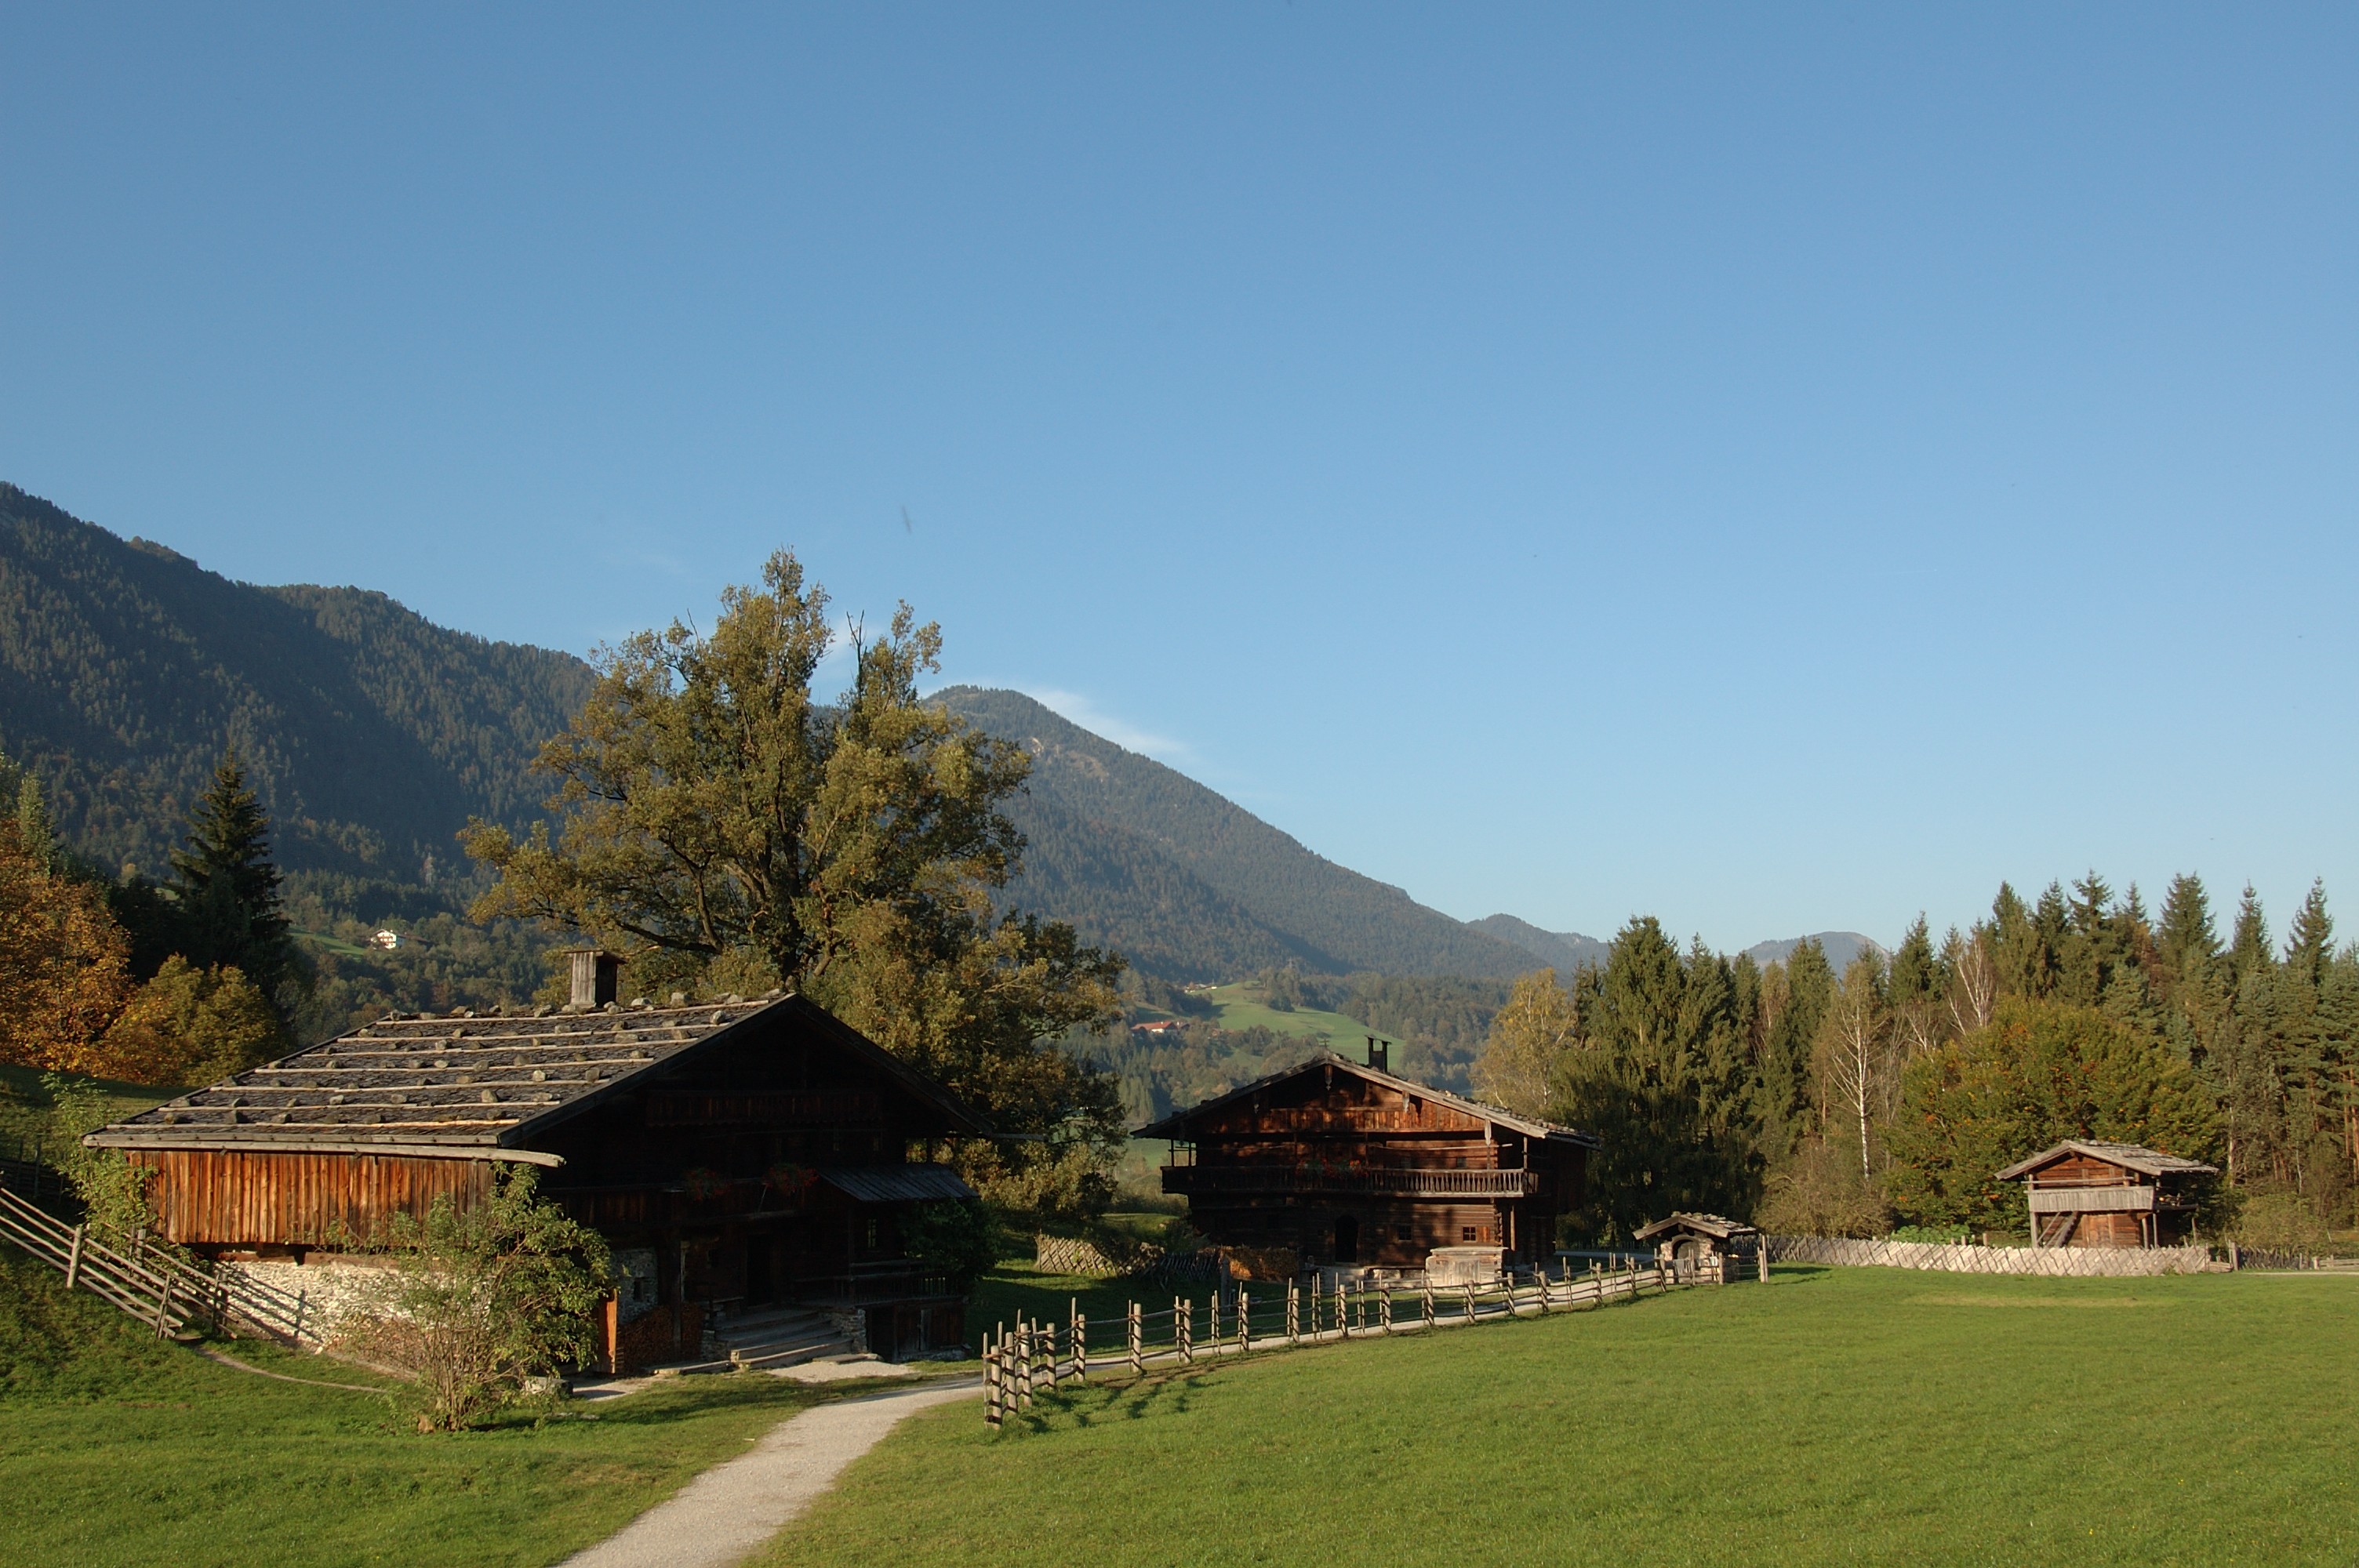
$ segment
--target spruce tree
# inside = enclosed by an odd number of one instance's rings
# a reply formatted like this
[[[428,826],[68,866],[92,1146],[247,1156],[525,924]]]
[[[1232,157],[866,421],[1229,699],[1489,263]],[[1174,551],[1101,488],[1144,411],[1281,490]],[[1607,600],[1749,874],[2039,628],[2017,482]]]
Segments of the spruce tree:
[[[188,958],[200,967],[235,966],[283,1013],[282,986],[299,978],[299,958],[279,901],[279,873],[269,856],[267,818],[233,749],[219,762],[212,784],[191,812],[186,848],[172,854]]]
[[[2253,974],[2269,968],[2273,962],[2269,935],[2262,907],[2254,889],[2248,882],[2244,889],[2232,935],[2230,948],[2231,968],[2237,986]]]
[[[2289,930],[2285,963],[2309,983],[2315,987],[2322,982],[2332,950],[2332,921],[2329,914],[2321,878],[2315,881]]]
[[[2207,979],[2221,952],[2206,891],[2199,876],[2182,873],[2173,878],[2166,893],[2156,945],[2165,979],[2174,995],[2190,985],[2199,985]]]

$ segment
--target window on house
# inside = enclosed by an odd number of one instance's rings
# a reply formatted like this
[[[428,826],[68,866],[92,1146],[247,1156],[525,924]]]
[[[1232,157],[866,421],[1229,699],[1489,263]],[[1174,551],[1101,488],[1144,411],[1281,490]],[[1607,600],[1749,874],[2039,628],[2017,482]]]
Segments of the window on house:
[[[1412,1231],[1411,1227],[1405,1225],[1396,1225],[1394,1228],[1394,1237],[1397,1241],[1407,1242],[1412,1239]]]
[[[1461,1238],[1462,1242],[1475,1242],[1478,1238],[1478,1232],[1477,1227],[1471,1226],[1461,1227]]]
[[[871,1250],[877,1249],[880,1243],[880,1225],[876,1219],[872,1218],[865,1221],[864,1227],[864,1246]]]

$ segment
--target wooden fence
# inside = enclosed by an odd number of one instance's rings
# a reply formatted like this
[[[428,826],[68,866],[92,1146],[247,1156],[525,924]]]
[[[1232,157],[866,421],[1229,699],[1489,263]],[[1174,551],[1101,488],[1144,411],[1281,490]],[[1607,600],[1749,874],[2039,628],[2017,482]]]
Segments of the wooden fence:
[[[64,1273],[67,1290],[85,1289],[167,1337],[203,1326],[225,1334],[248,1333],[294,1343],[304,1338],[306,1302],[238,1274],[203,1268],[153,1244],[143,1233],[135,1237],[127,1252],[101,1243],[84,1225],[70,1225],[5,1189],[0,1189],[0,1238]]]
[[[1192,1300],[1175,1298],[1170,1308],[1148,1312],[1133,1300],[1120,1323],[1095,1330],[1075,1304],[1064,1324],[1020,1319],[986,1336],[984,1355],[986,1422],[994,1427],[1031,1405],[1038,1390],[1100,1377],[1140,1378],[1149,1368],[1169,1368],[1356,1338],[1412,1333],[1596,1307],[1706,1278],[1690,1269],[1684,1279],[1667,1267],[1647,1266],[1612,1271],[1546,1273],[1482,1285],[1395,1287],[1388,1283],[1339,1281],[1331,1292],[1324,1284],[1272,1286],[1261,1301],[1241,1287],[1226,1305],[1215,1295],[1200,1324]]]
[[[1771,1261],[1891,1267],[1943,1271],[2060,1277],[2134,1277],[2202,1272],[2216,1268],[2209,1246],[2138,1249],[2062,1248],[2038,1249],[1828,1238],[1770,1236],[1764,1238]]]

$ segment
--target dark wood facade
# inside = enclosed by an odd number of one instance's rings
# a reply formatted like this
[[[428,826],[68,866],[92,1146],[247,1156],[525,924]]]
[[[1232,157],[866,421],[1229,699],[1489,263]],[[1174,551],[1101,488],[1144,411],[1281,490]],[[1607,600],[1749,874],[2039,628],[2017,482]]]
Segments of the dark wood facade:
[[[974,1195],[955,1174],[924,1157],[942,1139],[984,1133],[983,1122],[945,1091],[810,1002],[792,996],[744,1003],[388,1020],[149,1111],[92,1137],[157,1173],[148,1189],[158,1235],[209,1255],[299,1258],[382,1237],[397,1214],[422,1216],[436,1197],[481,1202],[501,1162],[538,1165],[541,1193],[605,1235],[616,1255],[619,1288],[608,1314],[611,1360],[694,1358],[708,1324],[759,1307],[796,1305],[865,1314],[870,1347],[889,1358],[964,1341],[964,1300],[907,1255],[900,1225],[915,1206]]]
[[[1215,1244],[1245,1249],[1291,1252],[1301,1266],[1421,1269],[1437,1248],[1496,1247],[1509,1259],[1536,1263],[1554,1253],[1559,1218],[1581,1204],[1589,1136],[1475,1103],[1330,1054],[1141,1129],[1137,1136],[1171,1140],[1172,1158],[1162,1173],[1165,1192],[1188,1196],[1192,1223]]]
[[[1999,1180],[2026,1182],[2033,1247],[2130,1248],[2182,1245],[2194,1239],[2196,1209],[2204,1185],[2217,1168],[2138,1145],[2070,1140],[1996,1173]]]

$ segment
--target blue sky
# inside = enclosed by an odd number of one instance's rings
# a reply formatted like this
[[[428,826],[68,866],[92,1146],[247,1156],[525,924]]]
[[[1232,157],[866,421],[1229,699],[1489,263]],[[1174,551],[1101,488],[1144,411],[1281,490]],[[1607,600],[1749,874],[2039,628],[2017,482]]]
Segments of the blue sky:
[[[1392,8],[1306,4],[1218,8],[10,7],[0,14],[0,475],[117,532],[153,536],[237,578],[375,586],[447,625],[573,649],[687,614],[790,544],[846,608],[880,618],[904,597],[946,629],[946,679],[1021,687],[1204,779],[1328,855],[1451,911],[1603,933],[1641,910],[1724,947],[1810,929],[1968,920],[1995,891],[2100,868],[2117,884],[2200,870],[2223,903],[2250,878],[2281,923],[2313,875],[2359,896],[2354,798],[2359,393],[2359,15],[2340,7]]]

